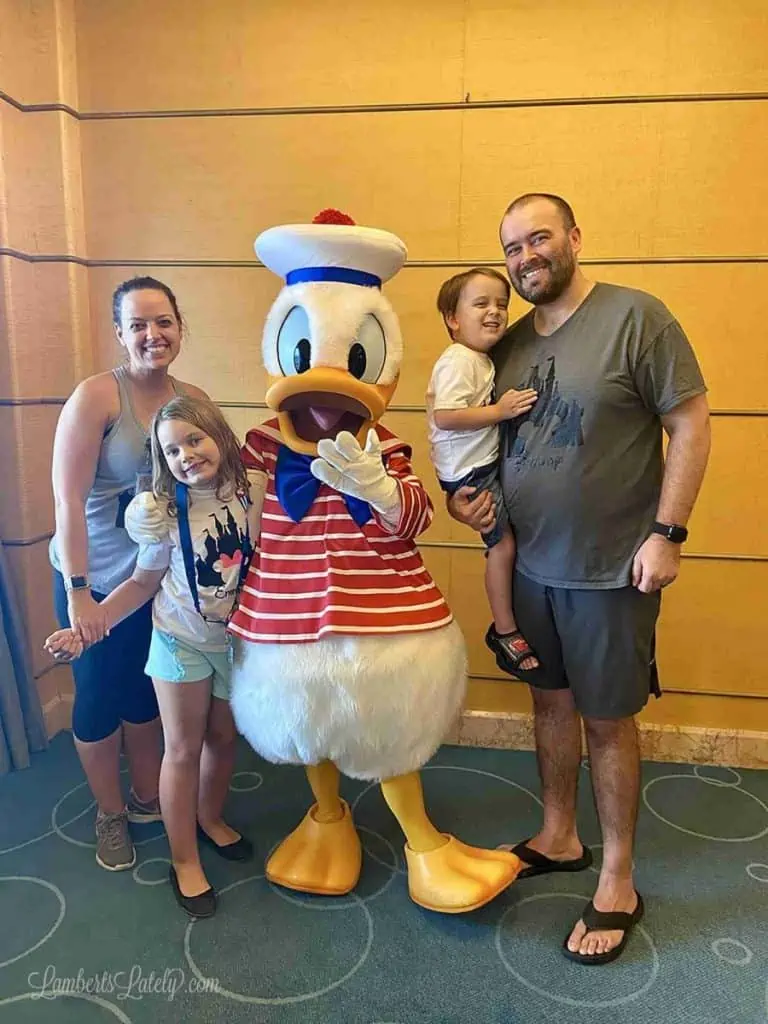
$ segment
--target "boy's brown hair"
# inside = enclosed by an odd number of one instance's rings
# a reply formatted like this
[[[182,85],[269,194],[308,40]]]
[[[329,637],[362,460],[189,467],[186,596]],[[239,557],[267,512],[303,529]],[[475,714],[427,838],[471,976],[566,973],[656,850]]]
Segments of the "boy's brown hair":
[[[478,275],[498,280],[504,285],[509,299],[511,292],[511,288],[508,279],[495,269],[486,267],[475,267],[455,275],[444,282],[439,291],[437,299],[437,308],[442,317],[450,337],[454,341],[454,336],[447,322],[448,317],[455,317],[462,290],[471,278]]]

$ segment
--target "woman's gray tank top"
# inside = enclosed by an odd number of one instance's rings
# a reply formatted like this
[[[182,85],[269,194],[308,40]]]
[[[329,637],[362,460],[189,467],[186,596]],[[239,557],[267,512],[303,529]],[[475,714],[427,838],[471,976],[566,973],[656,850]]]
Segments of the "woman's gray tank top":
[[[105,434],[99,454],[93,486],[86,500],[85,511],[88,542],[88,574],[92,589],[106,595],[131,576],[136,562],[138,548],[129,537],[124,526],[125,509],[134,495],[137,475],[151,472],[151,460],[148,445],[149,436],[135,416],[126,379],[125,366],[112,370],[119,389],[120,414]],[[50,559],[53,566],[61,572],[55,534],[50,543]],[[175,392],[177,383],[172,381]]]

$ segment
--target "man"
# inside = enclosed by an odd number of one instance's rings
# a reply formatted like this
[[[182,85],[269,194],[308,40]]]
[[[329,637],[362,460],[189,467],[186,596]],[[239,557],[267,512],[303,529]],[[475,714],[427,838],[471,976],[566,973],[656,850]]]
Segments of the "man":
[[[660,301],[642,292],[587,280],[578,263],[582,237],[570,206],[558,196],[527,193],[512,202],[501,219],[500,236],[511,284],[534,308],[512,326],[494,350],[497,397],[510,389],[535,388],[539,397],[529,414],[508,424],[500,449],[502,488],[519,544],[513,603],[521,629],[541,661],[541,669],[520,674],[531,684],[544,811],[542,831],[514,849],[530,867],[527,875],[589,867],[592,857],[577,837],[576,794],[581,748],[580,715],[585,728],[595,798],[603,836],[603,861],[594,898],[563,943],[565,954],[581,963],[604,963],[617,958],[644,909],[633,883],[633,848],[639,796],[640,762],[635,716],[658,688],[654,658],[654,636],[662,589],[677,578],[686,525],[704,474],[710,443],[706,388],[690,345],[677,321]],[[448,502],[451,515],[478,530],[487,530],[494,519],[490,495],[463,488]],[[665,461],[662,455],[662,432],[670,438]]]

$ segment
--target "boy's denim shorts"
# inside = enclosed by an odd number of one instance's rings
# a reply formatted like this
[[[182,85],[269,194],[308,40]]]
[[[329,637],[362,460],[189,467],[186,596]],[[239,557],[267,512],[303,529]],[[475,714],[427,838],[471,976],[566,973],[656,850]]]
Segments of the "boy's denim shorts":
[[[152,634],[148,658],[145,670],[146,674],[160,680],[178,683],[196,682],[212,677],[212,695],[223,700],[230,700],[230,683],[233,660],[231,641],[226,651],[217,651],[195,646],[186,641],[154,628]]]
[[[510,530],[510,524],[499,478],[498,463],[494,462],[474,469],[457,481],[439,481],[442,489],[449,495],[453,495],[460,487],[468,486],[477,488],[478,492],[488,490],[491,494],[494,501],[496,521],[494,527],[489,531],[481,535],[485,545],[489,549],[495,546],[501,539],[504,532]]]

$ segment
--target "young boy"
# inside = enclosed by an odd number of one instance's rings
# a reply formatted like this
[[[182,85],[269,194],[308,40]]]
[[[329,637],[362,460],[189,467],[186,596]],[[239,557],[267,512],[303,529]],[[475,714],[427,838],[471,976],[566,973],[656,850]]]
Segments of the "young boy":
[[[496,525],[482,537],[487,549],[485,587],[494,620],[484,639],[502,669],[513,674],[538,667],[538,660],[517,627],[511,599],[515,544],[505,507],[498,474],[499,423],[529,412],[537,398],[535,390],[509,391],[493,402],[494,366],[487,352],[500,340],[507,326],[510,286],[506,278],[491,268],[474,268],[444,281],[436,302],[452,341],[434,366],[427,393],[427,410],[432,461],[443,490],[452,495],[461,485],[491,491],[495,506]]]

